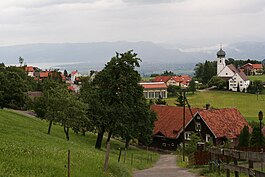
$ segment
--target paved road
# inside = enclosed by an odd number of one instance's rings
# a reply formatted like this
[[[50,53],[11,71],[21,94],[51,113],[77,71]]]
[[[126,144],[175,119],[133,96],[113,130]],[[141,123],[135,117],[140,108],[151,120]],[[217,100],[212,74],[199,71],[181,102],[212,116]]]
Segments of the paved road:
[[[133,177],[198,177],[197,175],[189,172],[188,171],[187,169],[176,166],[176,156],[174,155],[160,155],[160,159],[157,162],[154,167],[144,170],[134,172]]]

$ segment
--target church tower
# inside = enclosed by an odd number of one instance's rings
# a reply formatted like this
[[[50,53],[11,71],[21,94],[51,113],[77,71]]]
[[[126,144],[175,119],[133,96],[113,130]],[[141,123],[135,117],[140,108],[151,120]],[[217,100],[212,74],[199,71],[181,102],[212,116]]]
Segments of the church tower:
[[[217,53],[217,76],[218,76],[220,72],[224,69],[226,65],[225,62],[225,55],[226,55],[225,51],[222,50],[222,46],[219,51]]]

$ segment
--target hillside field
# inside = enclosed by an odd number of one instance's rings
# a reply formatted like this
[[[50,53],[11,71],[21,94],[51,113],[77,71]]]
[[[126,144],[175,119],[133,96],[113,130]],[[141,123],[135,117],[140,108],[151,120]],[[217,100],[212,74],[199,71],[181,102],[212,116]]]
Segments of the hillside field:
[[[111,149],[109,165],[109,169],[107,173],[103,173],[103,166],[105,155],[105,138],[104,141],[102,150],[96,150],[94,147],[96,139],[96,135],[87,132],[86,136],[77,135],[72,132],[70,134],[70,141],[66,140],[62,127],[58,125],[53,125],[51,135],[47,135],[48,122],[35,118],[21,115],[10,110],[0,110],[0,140],[1,144],[0,149],[0,177],[23,176],[40,177],[44,176],[55,177],[67,176],[67,152],[69,148],[71,151],[71,176],[80,177],[130,177],[133,169],[141,169],[149,167],[158,159],[159,155],[148,151],[141,150],[131,146],[126,155],[126,162],[123,164],[123,155],[119,164],[118,161],[119,148],[124,147],[124,143],[116,140],[111,140]],[[132,153],[133,155],[133,164],[131,164]]]
[[[265,75],[256,75],[254,76],[248,76],[248,77],[251,81],[258,80],[262,80],[260,81],[265,82]]]
[[[215,91],[211,90],[213,91],[208,91],[200,92],[198,91],[193,94],[188,94],[187,97],[189,102],[192,107],[203,108],[208,103],[214,108],[224,108],[233,107],[238,108],[242,115],[249,121],[258,121],[258,113],[261,109],[265,114],[265,95],[260,95],[258,96],[254,94],[244,93],[225,91]],[[176,98],[168,98],[166,100],[169,105],[175,105],[176,101],[175,102]]]

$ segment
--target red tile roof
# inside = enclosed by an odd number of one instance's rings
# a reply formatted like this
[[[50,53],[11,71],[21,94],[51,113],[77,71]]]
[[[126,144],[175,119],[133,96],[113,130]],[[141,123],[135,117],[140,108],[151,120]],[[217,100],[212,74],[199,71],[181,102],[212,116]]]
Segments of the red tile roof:
[[[25,69],[26,72],[34,72],[34,70],[33,66],[26,66]]]
[[[167,83],[170,79],[174,79],[176,82],[180,82],[184,84],[185,85],[187,85],[192,79],[190,76],[186,75],[182,75],[180,76],[156,76],[154,80],[153,78],[153,82],[162,82]]]
[[[245,119],[239,111],[235,108],[225,108],[223,109],[202,110],[199,111],[199,113],[208,126],[218,139],[219,138],[223,137],[232,138],[236,138],[240,133],[244,126],[249,126],[248,122]]]
[[[76,70],[74,71],[73,72],[72,70],[71,75],[74,75],[78,73],[78,71]]]
[[[162,82],[166,83],[172,76],[156,76],[153,80],[153,82]]]
[[[177,137],[182,130],[183,124],[183,107],[171,106],[156,105],[152,105],[151,108],[157,115],[157,119],[154,124],[155,124],[153,132],[154,135],[159,133],[159,132],[163,134],[165,137],[170,138],[177,138]],[[192,118],[192,116],[188,108],[186,108],[185,123],[186,126],[188,123]],[[199,109],[195,108],[191,108],[193,116]]]
[[[42,71],[39,73],[39,77],[42,78],[48,78],[49,74],[49,72],[47,71]]]
[[[252,67],[255,69],[263,69],[263,65],[261,64],[252,64]]]
[[[66,88],[71,91],[75,91],[75,90],[74,86],[71,86],[71,85]]]
[[[143,86],[144,89],[166,89],[167,87],[167,85],[163,82],[152,82],[148,83],[138,83]]]

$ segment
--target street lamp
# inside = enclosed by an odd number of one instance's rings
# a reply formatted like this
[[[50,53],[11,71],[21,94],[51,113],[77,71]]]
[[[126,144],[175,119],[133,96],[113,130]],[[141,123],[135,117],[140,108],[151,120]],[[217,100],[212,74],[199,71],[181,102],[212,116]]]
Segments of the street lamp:
[[[262,141],[261,143],[262,139],[262,126],[263,112],[261,111],[259,111],[258,116],[260,123],[260,147],[261,145]]]

